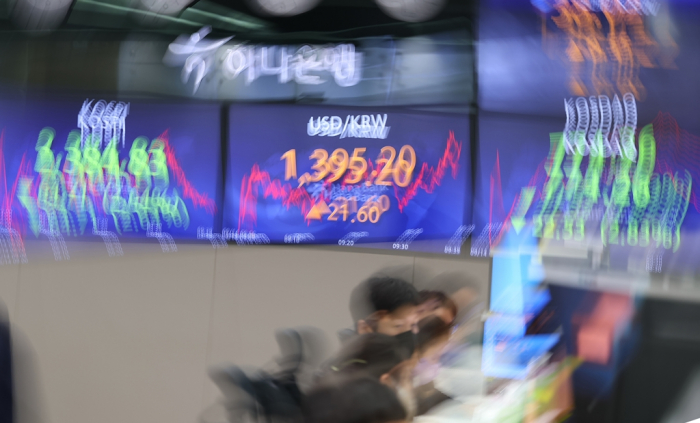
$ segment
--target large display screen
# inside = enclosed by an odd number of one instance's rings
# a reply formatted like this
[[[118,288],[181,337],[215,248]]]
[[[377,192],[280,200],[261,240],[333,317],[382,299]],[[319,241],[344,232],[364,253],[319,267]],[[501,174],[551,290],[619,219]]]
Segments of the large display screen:
[[[221,176],[220,153],[221,131],[219,106],[191,104],[185,105],[96,100],[28,101],[4,101],[0,103],[0,207],[3,216],[0,226],[15,248],[22,239],[33,237],[51,240],[53,246],[70,237],[116,238],[125,237],[147,237],[170,241],[179,238],[196,239],[200,227],[208,228],[217,227],[217,199]]]
[[[257,106],[233,106],[230,111],[226,198],[224,214],[224,238],[260,243],[324,243],[348,246],[360,245],[407,250],[421,249],[434,252],[458,253],[462,241],[469,233],[471,198],[468,123],[466,116],[407,112],[403,111],[275,105]]]
[[[693,272],[699,267],[694,255],[700,245],[699,166],[700,126],[696,117],[700,85],[695,75],[698,53],[700,7],[684,1],[594,2],[572,2],[491,0],[483,3],[480,21],[479,71],[480,75],[479,164],[476,187],[474,216],[479,236],[480,255],[506,238],[504,234],[527,234],[551,245],[584,245],[606,250],[611,268],[660,272]]]

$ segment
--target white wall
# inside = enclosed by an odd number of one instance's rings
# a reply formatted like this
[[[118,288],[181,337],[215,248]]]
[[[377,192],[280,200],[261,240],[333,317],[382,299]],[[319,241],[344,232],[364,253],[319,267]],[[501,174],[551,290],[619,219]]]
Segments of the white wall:
[[[16,341],[21,423],[194,423],[203,410],[216,401],[219,392],[206,376],[208,366],[229,362],[241,365],[260,366],[272,359],[278,350],[273,335],[274,329],[307,325],[319,327],[336,343],[336,331],[352,324],[348,309],[349,292],[364,278],[386,267],[403,268],[407,279],[416,283],[445,271],[463,270],[488,287],[489,262],[466,257],[416,256],[363,250],[353,251],[316,247],[230,247],[217,250],[208,245],[178,245],[178,252],[163,254],[157,244],[123,244],[125,256],[108,258],[102,243],[69,243],[72,259],[56,263],[46,242],[27,245],[37,259],[28,264],[0,266],[0,297],[8,306]]]

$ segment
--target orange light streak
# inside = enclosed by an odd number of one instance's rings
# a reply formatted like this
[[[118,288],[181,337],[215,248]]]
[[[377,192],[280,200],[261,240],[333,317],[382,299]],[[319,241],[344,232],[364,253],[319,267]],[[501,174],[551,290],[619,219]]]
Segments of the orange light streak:
[[[562,34],[551,34],[548,30],[546,17],[543,21],[542,31],[544,48],[551,54],[563,56],[570,66],[569,88],[572,94],[577,96],[598,95],[610,95],[632,92],[637,100],[643,100],[646,94],[646,90],[639,77],[640,68],[654,68],[658,66],[673,68],[673,60],[670,56],[675,57],[677,46],[669,35],[663,35],[660,44],[647,33],[643,16],[626,12],[620,6],[598,13],[590,11],[581,4],[570,0],[561,0],[555,5],[558,15],[552,16],[551,20]],[[589,77],[583,77],[587,70]]]

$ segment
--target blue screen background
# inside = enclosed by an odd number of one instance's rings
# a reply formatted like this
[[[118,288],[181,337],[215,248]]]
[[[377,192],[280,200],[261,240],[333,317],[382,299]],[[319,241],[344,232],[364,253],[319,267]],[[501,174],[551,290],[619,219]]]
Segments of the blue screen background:
[[[249,175],[255,163],[273,179],[285,183],[285,162],[279,158],[290,149],[296,149],[298,177],[309,170],[313,162],[309,157],[315,149],[325,149],[330,154],[337,148],[343,148],[351,155],[355,148],[367,148],[364,157],[375,162],[382,146],[393,146],[398,153],[402,145],[411,145],[415,149],[417,162],[413,175],[414,180],[424,162],[435,168],[445,151],[450,131],[454,132],[455,139],[462,144],[457,174],[454,179],[450,170],[446,172],[432,194],[419,189],[417,194],[400,213],[392,186],[382,193],[391,199],[390,209],[381,215],[378,223],[342,221],[313,220],[307,223],[301,210],[293,205],[288,208],[278,199],[264,197],[263,190],[259,189],[256,211],[258,221],[240,228],[266,234],[273,243],[282,243],[286,234],[310,233],[318,243],[335,243],[351,231],[363,231],[369,234],[359,242],[394,241],[407,229],[424,229],[418,239],[450,238],[461,225],[470,222],[471,203],[469,127],[466,116],[410,113],[392,110],[269,105],[256,106],[232,106],[230,110],[229,137],[224,226],[233,230],[239,230],[239,213],[241,206],[241,184],[245,175]],[[344,121],[348,115],[378,115],[388,114],[387,126],[391,128],[386,139],[347,138],[312,136],[307,135],[307,124],[311,117],[338,116]],[[291,180],[294,189],[298,186],[295,180]]]
[[[176,158],[188,181],[195,190],[215,202],[221,196],[216,193],[221,186],[220,142],[221,138],[220,107],[216,105],[192,104],[135,103],[130,102],[130,111],[126,119],[126,134],[124,147],[119,144],[118,148],[120,161],[129,158],[129,150],[135,138],[143,136],[151,141],[167,131],[169,143],[174,150]],[[0,195],[10,195],[24,155],[31,163],[32,168],[31,177],[39,176],[33,170],[37,157],[36,144],[41,129],[52,127],[56,134],[51,148],[56,158],[61,154],[65,160],[66,153],[64,149],[68,135],[72,130],[78,130],[78,115],[83,104],[82,100],[0,101],[0,128],[4,135],[3,155],[4,155],[6,184],[0,179]],[[175,189],[184,200],[190,219],[188,227],[175,228],[163,224],[162,231],[170,233],[174,238],[196,239],[198,226],[217,227],[217,213],[211,214],[201,207],[197,207],[184,195],[170,167],[170,189]],[[34,236],[26,227],[27,220],[26,211],[14,197],[11,201],[13,220],[21,221],[24,235]],[[137,226],[134,231],[124,231],[118,236],[135,237],[146,237],[146,231]],[[115,231],[113,220],[109,217],[107,230]],[[90,223],[83,236],[93,236]]]

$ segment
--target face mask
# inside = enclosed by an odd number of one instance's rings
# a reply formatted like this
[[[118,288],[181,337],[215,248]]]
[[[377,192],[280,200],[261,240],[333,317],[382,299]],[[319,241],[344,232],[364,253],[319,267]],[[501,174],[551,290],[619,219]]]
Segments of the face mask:
[[[407,331],[394,336],[394,338],[398,340],[400,345],[406,349],[409,355],[412,355],[415,349],[415,334],[411,331]]]

